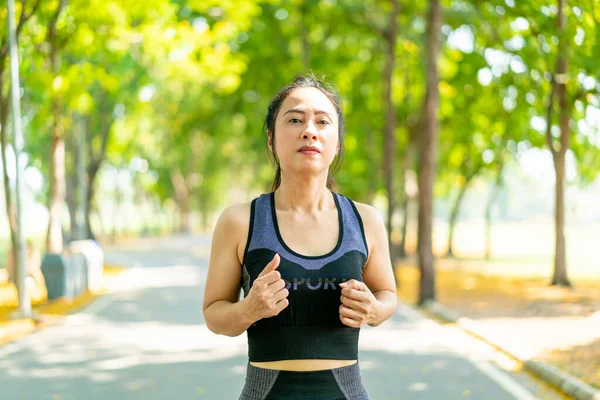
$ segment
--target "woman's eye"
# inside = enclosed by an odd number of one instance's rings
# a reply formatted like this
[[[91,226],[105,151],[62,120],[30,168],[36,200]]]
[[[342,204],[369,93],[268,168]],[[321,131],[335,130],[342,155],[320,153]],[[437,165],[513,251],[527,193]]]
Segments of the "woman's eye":
[[[293,118],[288,121],[291,122],[295,124],[296,123],[301,122],[300,120],[296,118]]]
[[[318,122],[324,125],[328,125],[329,123],[330,122],[326,120],[322,120]]]

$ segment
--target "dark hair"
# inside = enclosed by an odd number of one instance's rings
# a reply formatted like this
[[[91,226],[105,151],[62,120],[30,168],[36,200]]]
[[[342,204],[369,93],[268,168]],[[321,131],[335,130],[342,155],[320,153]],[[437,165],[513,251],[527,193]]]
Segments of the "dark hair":
[[[327,96],[334,106],[337,112],[338,118],[338,138],[340,145],[340,151],[328,173],[327,182],[327,188],[333,191],[337,190],[337,186],[333,178],[333,176],[339,169],[343,160],[344,151],[343,144],[345,133],[344,119],[341,107],[341,101],[336,91],[329,85],[311,74],[297,76],[293,82],[281,89],[269,104],[266,118],[264,124],[267,130],[271,132],[273,144],[273,149],[275,149],[275,123],[277,115],[283,102],[292,91],[299,88],[312,87],[318,89]],[[272,155],[277,168],[276,174],[272,186],[272,191],[274,191],[281,185],[281,168],[277,156],[273,150]]]

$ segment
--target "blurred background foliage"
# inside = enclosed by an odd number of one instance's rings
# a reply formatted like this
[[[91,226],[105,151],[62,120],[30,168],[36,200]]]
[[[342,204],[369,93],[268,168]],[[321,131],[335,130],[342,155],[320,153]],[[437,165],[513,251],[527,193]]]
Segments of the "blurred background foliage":
[[[274,169],[268,158],[263,122],[269,100],[299,73],[313,72],[335,86],[342,95],[347,125],[344,162],[336,178],[340,191],[354,200],[373,204],[384,213],[391,198],[396,204],[389,227],[399,255],[406,254],[407,239],[415,232],[417,177],[420,165],[418,147],[424,124],[426,39],[428,1],[399,1],[395,16],[394,1],[313,0],[150,0],[142,6],[137,1],[25,0],[16,2],[25,142],[27,237],[44,237],[55,213],[67,241],[75,230],[74,211],[79,201],[75,190],[82,178],[76,174],[78,140],[85,135],[86,230],[89,237],[129,232],[158,233],[170,230],[184,232],[209,230],[216,214],[225,206],[270,190]],[[566,111],[570,142],[565,154],[566,210],[569,222],[598,222],[600,214],[588,194],[599,192],[596,178],[600,169],[600,73],[598,68],[600,1],[594,0],[562,5],[566,25],[558,25],[559,1],[446,0],[442,1],[441,50],[438,60],[440,94],[434,216],[446,232],[438,252],[452,254],[452,232],[457,221],[509,221],[553,216],[555,175],[549,143],[556,148],[561,136],[559,114]],[[15,207],[8,193],[15,189],[10,115],[6,9],[0,10],[0,108],[4,181],[0,233],[7,240]],[[393,127],[392,194],[385,185],[385,126]],[[390,83],[393,124],[387,126],[385,60],[394,60]],[[566,102],[560,102],[552,86],[557,82],[566,88]],[[569,60],[564,74],[556,69],[561,53]],[[490,242],[473,252],[490,254]],[[391,20],[396,23],[395,36],[390,38]]]

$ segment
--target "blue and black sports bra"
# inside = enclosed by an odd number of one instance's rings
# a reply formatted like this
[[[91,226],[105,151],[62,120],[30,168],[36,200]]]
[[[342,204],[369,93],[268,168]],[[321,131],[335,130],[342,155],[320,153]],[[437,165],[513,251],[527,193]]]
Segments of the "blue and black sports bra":
[[[281,274],[289,291],[289,305],[276,316],[259,320],[247,329],[249,352],[249,361],[258,362],[297,359],[334,359],[351,360],[358,359],[358,349],[359,329],[346,326],[340,321],[339,314],[341,291],[339,283],[352,279],[362,281],[362,272],[368,256],[368,249],[361,217],[352,201],[343,195],[331,192],[338,210],[339,236],[335,248],[327,254],[319,256],[307,256],[296,253],[286,245],[280,234],[275,210],[274,192],[260,196],[252,201],[249,232],[243,260],[242,285],[244,296],[247,296],[254,281],[277,252],[280,256],[280,264],[277,269]]]

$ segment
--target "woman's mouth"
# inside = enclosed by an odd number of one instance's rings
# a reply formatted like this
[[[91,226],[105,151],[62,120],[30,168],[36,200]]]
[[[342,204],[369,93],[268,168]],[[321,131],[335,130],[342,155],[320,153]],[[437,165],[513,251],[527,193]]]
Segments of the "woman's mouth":
[[[304,146],[297,150],[301,153],[306,154],[304,155],[318,154],[320,153],[319,149],[313,146]]]

